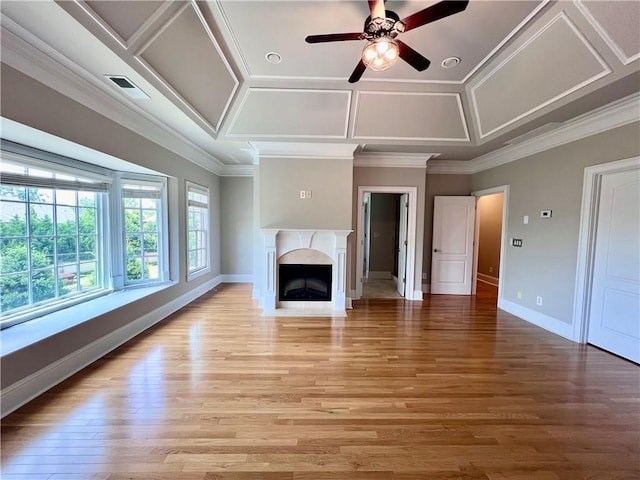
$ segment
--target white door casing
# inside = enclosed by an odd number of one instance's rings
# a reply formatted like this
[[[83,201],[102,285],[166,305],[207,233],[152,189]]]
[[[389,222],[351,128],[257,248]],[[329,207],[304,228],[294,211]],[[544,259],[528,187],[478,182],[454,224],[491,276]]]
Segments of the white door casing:
[[[363,286],[362,281],[363,262],[364,252],[364,208],[362,208],[365,193],[391,193],[408,194],[409,205],[408,209],[407,248],[406,275],[406,291],[405,298],[408,300],[422,300],[422,290],[416,291],[414,287],[415,283],[414,279],[417,266],[415,263],[416,253],[417,209],[417,187],[397,186],[358,186],[358,212],[356,236],[356,289],[354,293],[354,298],[358,299],[362,297]]]
[[[470,295],[472,286],[476,196],[435,196],[434,201],[434,215],[432,253],[431,294],[447,294]]]
[[[640,170],[627,170],[621,172],[609,173],[602,176],[600,185],[599,206],[597,211],[590,308],[588,312],[589,318],[587,342],[640,364]]]
[[[399,210],[398,253],[397,292],[404,297],[406,292],[406,270],[407,248],[408,207],[408,194],[403,194],[399,199]]]

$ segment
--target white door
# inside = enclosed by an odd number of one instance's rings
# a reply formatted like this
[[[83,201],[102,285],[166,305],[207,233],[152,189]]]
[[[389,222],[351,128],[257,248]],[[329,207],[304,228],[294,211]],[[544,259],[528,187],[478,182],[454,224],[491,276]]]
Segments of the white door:
[[[595,240],[592,289],[589,313],[588,342],[640,364],[640,189],[640,169],[602,175]]]
[[[399,230],[398,234],[399,238],[398,243],[398,258],[397,289],[400,295],[405,296],[406,288],[406,271],[407,249],[408,210],[408,194],[404,194],[400,196],[399,203]]]
[[[473,264],[473,250],[476,197],[463,196],[435,196],[434,201],[434,213],[432,255],[431,294],[448,294],[471,295]]]

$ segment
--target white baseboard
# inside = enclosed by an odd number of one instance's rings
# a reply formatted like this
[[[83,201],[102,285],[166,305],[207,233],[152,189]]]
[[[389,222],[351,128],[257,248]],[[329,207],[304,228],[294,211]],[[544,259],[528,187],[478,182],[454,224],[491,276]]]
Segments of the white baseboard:
[[[422,288],[423,294],[429,294],[430,292],[430,284],[422,284]]]
[[[368,278],[375,279],[392,279],[392,273],[388,271],[369,271],[368,274]]]
[[[222,283],[253,283],[253,274],[221,274],[221,279]]]
[[[345,308],[348,309],[353,309],[352,298],[350,297],[346,297],[345,300]]]
[[[484,274],[480,273],[477,273],[477,280],[494,286],[498,286],[499,284],[499,278]]]
[[[499,308],[520,318],[526,321],[553,333],[573,341],[573,328],[572,324],[567,323],[552,317],[504,299],[499,299],[498,304]]]
[[[415,290],[417,291],[414,291],[411,300],[416,301],[422,301],[423,299],[423,291],[419,290]]]
[[[1,395],[0,417],[4,417],[51,388],[89,365],[178,310],[221,283],[221,276],[217,277],[154,310],[57,361],[2,390]]]

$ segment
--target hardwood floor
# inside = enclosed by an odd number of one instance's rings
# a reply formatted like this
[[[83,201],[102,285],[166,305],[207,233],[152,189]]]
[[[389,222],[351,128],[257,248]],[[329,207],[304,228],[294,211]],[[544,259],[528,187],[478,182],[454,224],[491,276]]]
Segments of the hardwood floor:
[[[595,348],[575,344],[495,309],[495,290],[481,288],[477,297],[428,296],[423,303],[389,299],[357,301],[346,319],[262,317],[246,285],[224,285],[2,420],[2,479],[57,480],[104,479],[168,480],[419,480],[497,480],[636,479],[640,477],[640,367]]]

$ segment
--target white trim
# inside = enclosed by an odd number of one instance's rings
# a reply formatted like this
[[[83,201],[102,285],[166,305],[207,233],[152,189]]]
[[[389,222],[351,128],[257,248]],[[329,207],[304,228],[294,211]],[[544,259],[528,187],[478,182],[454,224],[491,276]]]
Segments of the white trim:
[[[362,278],[364,247],[364,222],[363,213],[364,195],[366,192],[373,193],[391,193],[408,194],[409,205],[408,210],[407,260],[406,271],[406,291],[410,293],[404,297],[408,300],[422,300],[422,291],[414,291],[415,275],[416,270],[422,268],[416,264],[417,209],[418,191],[417,187],[387,186],[358,186],[357,221],[356,256],[356,290],[353,299],[361,299],[363,288]]]
[[[504,299],[498,299],[498,308],[503,310],[519,318],[544,329],[550,332],[573,341],[573,328],[571,324],[539,312],[530,309]]]
[[[0,416],[4,417],[51,388],[107,354],[194,300],[208,291],[216,287],[220,282],[220,276],[209,281],[122,327],[110,333],[9,386],[2,390],[2,400]]]
[[[622,64],[627,65],[640,58],[640,52],[638,52],[629,57],[617,43],[613,39],[605,29],[595,18],[588,8],[583,0],[574,0],[574,3],[577,8],[591,25],[598,33],[609,47],[615,54],[621,62]]]
[[[413,296],[411,299],[411,300],[416,301],[423,301],[423,291],[421,290],[414,290],[413,292]]]
[[[429,284],[424,284],[423,282],[422,286],[422,290],[423,294],[430,294],[431,289],[431,285]]]
[[[478,82],[470,87],[469,91],[471,99],[471,103],[472,111],[478,127],[479,138],[483,139],[528,116],[561,99],[566,97],[584,87],[611,73],[611,69],[579,30],[569,18],[563,10],[533,35],[522,45],[509,55]],[[595,74],[570,88],[562,92],[534,107],[520,114],[498,126],[486,132],[483,129],[477,102],[476,97],[476,90],[496,73],[532,43],[554,24],[563,19],[565,22],[587,49],[600,64],[602,69],[599,73]]]
[[[500,253],[499,272],[504,272],[507,241],[508,213],[509,203],[510,185],[502,185],[472,192],[471,194],[477,197],[499,193],[503,194],[502,215],[501,224],[501,240]],[[477,274],[477,262],[479,239],[479,230],[476,230],[476,235],[474,245],[474,274]],[[504,300],[503,274],[497,279],[498,295],[498,304]],[[473,289],[475,293],[475,284]]]
[[[640,156],[593,166],[585,168],[584,174],[579,233],[576,276],[573,313],[573,326],[572,339],[577,342],[586,343],[588,330],[589,316],[589,309],[591,301],[592,269],[595,251],[595,237],[597,225],[597,211],[600,194],[600,182],[603,175],[627,170],[640,168]]]
[[[253,274],[220,274],[221,283],[252,283],[254,279]]]
[[[469,161],[455,160],[443,160],[433,159],[428,162],[427,169],[427,174],[465,174],[467,175],[475,173],[473,168],[474,164],[473,160]]]
[[[257,165],[224,165],[219,175],[222,177],[254,177],[257,173]]]
[[[285,158],[308,159],[337,159],[352,160],[354,157],[354,152],[357,146],[356,144],[319,143],[278,142],[249,142],[258,154],[259,159],[266,158]]]
[[[413,168],[426,168],[428,160],[439,154],[433,153],[424,153],[416,154],[388,152],[367,152],[354,155],[353,167],[368,167]]]

